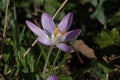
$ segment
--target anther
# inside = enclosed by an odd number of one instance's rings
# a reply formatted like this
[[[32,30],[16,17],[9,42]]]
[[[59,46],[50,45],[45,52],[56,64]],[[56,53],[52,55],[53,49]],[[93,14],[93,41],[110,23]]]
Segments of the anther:
[[[56,37],[58,33],[58,29],[59,28],[55,27],[54,32],[54,37]]]

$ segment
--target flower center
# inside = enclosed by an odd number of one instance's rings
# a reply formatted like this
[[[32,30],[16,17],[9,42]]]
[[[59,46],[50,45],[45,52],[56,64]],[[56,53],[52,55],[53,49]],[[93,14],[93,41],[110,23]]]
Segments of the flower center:
[[[52,44],[56,45],[55,44],[60,42],[61,41],[61,37],[67,32],[65,30],[64,32],[58,31],[60,30],[56,27],[55,26],[54,33],[52,36],[52,40],[51,38],[52,42]]]

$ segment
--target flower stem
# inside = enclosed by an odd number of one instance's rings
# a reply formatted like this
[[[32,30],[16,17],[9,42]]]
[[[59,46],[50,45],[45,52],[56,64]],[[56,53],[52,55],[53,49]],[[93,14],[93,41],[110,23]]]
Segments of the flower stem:
[[[53,70],[53,66],[54,67],[59,55],[60,51],[59,49],[55,58],[52,66],[50,70],[50,74],[51,74]]]
[[[46,74],[45,73],[45,69],[46,70],[49,58],[51,54],[54,47],[53,45],[52,45],[49,50],[47,57],[43,70],[42,75]]]

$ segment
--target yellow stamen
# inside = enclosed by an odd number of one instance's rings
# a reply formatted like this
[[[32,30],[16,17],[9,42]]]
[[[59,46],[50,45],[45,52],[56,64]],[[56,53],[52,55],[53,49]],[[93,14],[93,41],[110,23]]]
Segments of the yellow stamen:
[[[58,29],[59,28],[55,27],[54,32],[54,37],[56,37],[58,33]]]
[[[60,37],[62,37],[66,32],[65,30],[63,33],[62,31]]]

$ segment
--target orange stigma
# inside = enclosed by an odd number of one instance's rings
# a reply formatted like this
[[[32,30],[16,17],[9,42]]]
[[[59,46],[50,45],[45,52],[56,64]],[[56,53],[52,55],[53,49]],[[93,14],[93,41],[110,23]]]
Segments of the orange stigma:
[[[62,37],[66,32],[65,30],[63,33],[62,31],[60,37]]]
[[[58,33],[58,29],[59,28],[55,27],[54,32],[54,37],[56,37]]]
[[[62,37],[66,32],[65,30],[64,32],[58,31],[60,30],[56,27],[55,26],[54,33],[54,37],[56,37],[60,32],[60,37]]]

